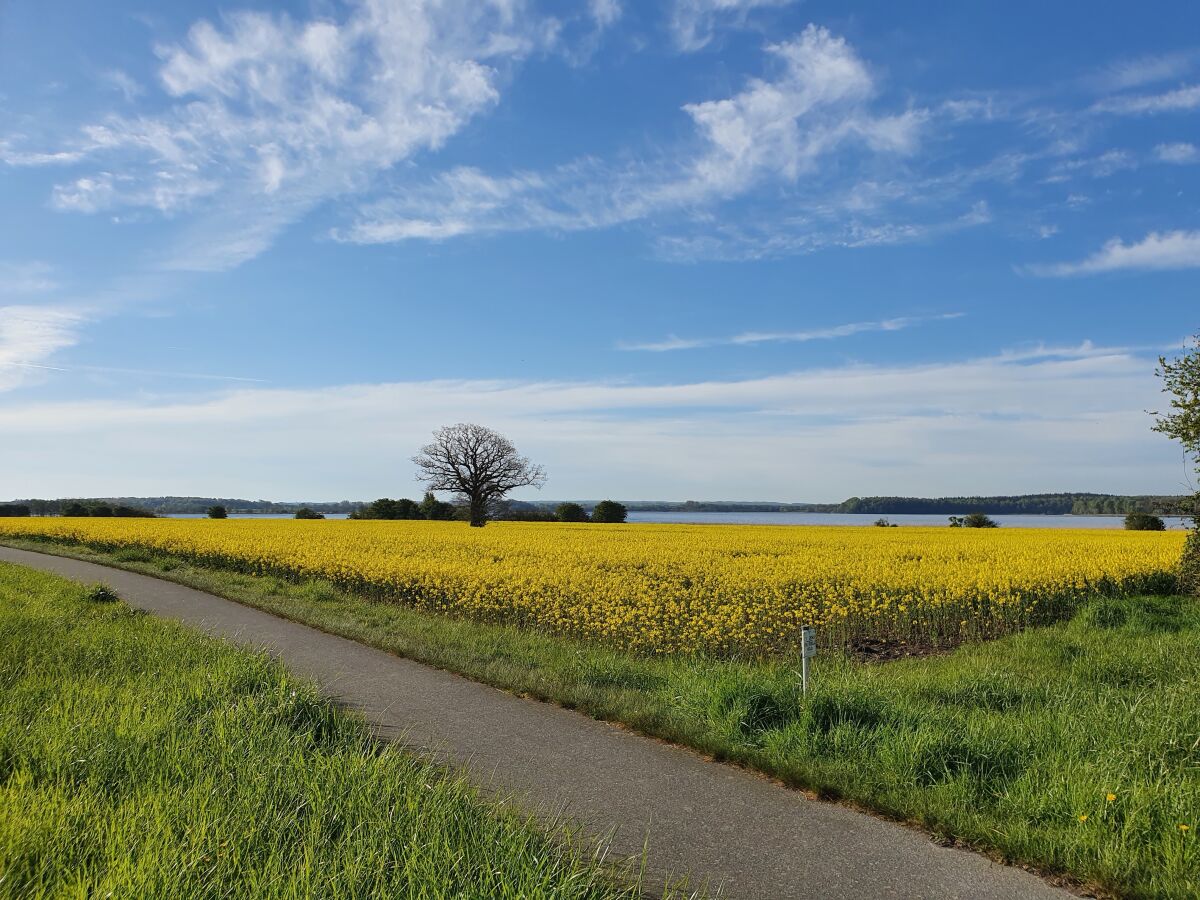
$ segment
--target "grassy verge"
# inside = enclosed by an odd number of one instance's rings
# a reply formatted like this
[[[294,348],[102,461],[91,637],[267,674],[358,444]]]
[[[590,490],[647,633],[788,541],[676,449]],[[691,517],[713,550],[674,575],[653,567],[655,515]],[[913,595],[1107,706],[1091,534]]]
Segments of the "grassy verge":
[[[549,840],[523,818],[479,800],[467,786],[412,756],[372,742],[360,720],[337,710],[274,662],[150,617],[68,581],[0,563],[0,897],[356,897],[552,897],[603,900],[637,896],[634,887],[620,888],[598,861]]]
[[[814,690],[802,699],[794,665],[785,660],[741,662],[690,656],[647,658],[519,630],[427,615],[392,604],[366,601],[320,582],[300,583],[200,568],[163,555],[134,549],[108,553],[38,543],[28,545],[159,575],[524,694],[558,702],[777,776],[787,782],[923,825],[934,833],[1130,897],[1193,897],[1200,894],[1200,693],[1195,688],[1200,645],[1200,603],[1181,597],[1096,598],[1069,621],[934,657],[870,666],[832,657],[817,660]]]

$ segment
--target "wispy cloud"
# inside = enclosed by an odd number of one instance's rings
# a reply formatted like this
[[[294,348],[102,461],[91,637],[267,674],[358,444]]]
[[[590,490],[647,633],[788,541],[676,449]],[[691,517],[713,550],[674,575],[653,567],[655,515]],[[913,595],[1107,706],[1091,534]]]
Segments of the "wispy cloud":
[[[15,388],[27,382],[45,362],[57,352],[77,343],[79,329],[84,321],[83,313],[68,308],[24,305],[0,306],[0,391]]]
[[[24,262],[0,262],[0,296],[22,294],[38,294],[53,291],[59,286],[54,276],[54,269],[50,264],[40,261],[26,261]]]
[[[1110,90],[1124,90],[1182,77],[1195,67],[1198,55],[1193,52],[1180,52],[1144,56],[1112,63],[1090,79],[1092,83],[1103,89]]]
[[[716,338],[682,338],[672,335],[659,341],[643,342],[622,342],[617,345],[618,350],[660,352],[722,346],[748,346],[769,343],[798,343],[841,338],[869,332],[886,332],[903,330],[924,323],[961,318],[964,313],[949,313],[932,316],[899,317],[876,321],[849,323],[825,328],[785,331],[749,331],[726,337]]]
[[[142,85],[124,71],[117,69],[109,69],[100,74],[101,81],[113,90],[119,92],[127,102],[132,102],[144,94],[145,90]]]
[[[165,263],[174,268],[218,269],[231,267],[265,250],[279,231],[325,199],[362,189],[372,176],[421,151],[437,148],[499,98],[500,66],[521,59],[553,36],[551,24],[520,11],[521,3],[499,0],[422,5],[360,0],[340,22],[320,17],[298,22],[285,14],[238,12],[225,15],[219,24],[197,21],[183,43],[159,45],[159,82],[169,101],[165,111],[155,115],[111,116],[84,127],[76,139],[50,152],[19,150],[8,143],[0,145],[0,157],[15,166],[102,160],[101,168],[58,185],[53,200],[57,208],[90,213],[120,207],[146,207],[168,215],[188,211],[200,218]]]
[[[1156,94],[1122,95],[1106,98],[1093,105],[1093,111],[1124,115],[1146,115],[1193,110],[1200,107],[1200,85],[1192,85]]]
[[[711,42],[718,27],[742,27],[753,11],[765,8],[788,6],[796,0],[673,0],[670,7],[669,27],[676,47],[686,52],[692,52],[701,49]]]
[[[1200,162],[1200,148],[1191,143],[1181,142],[1160,144],[1155,147],[1155,155],[1159,161],[1174,164],[1187,164]]]
[[[613,164],[586,157],[546,171],[521,171],[499,176],[461,166],[423,185],[407,185],[393,197],[368,205],[350,227],[333,231],[339,241],[376,243],[417,239],[440,240],[465,234],[534,229],[569,231],[636,222],[669,213],[703,217],[703,210],[773,187],[791,187],[806,178],[819,178],[823,162],[841,150],[868,165],[874,159],[902,159],[916,150],[930,113],[918,107],[886,112],[872,108],[877,86],[866,64],[843,38],[812,25],[793,39],[765,47],[774,77],[749,79],[743,89],[730,97],[687,104],[681,108],[694,128],[694,140],[663,158]]]
[[[1122,270],[1170,270],[1200,268],[1200,231],[1151,232],[1139,242],[1127,244],[1119,238],[1112,238],[1097,252],[1081,261],[1029,266],[1026,270],[1037,275],[1056,277],[1096,274]]]

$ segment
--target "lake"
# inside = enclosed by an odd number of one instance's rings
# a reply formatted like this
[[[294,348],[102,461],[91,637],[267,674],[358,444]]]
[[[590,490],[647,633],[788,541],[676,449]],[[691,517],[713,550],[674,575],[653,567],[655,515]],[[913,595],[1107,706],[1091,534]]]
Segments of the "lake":
[[[884,518],[898,526],[948,526],[949,515],[943,514],[891,514],[799,513],[777,512],[657,512],[630,511],[629,522],[706,524],[805,525],[838,525],[873,526],[877,519]],[[990,517],[1003,527],[1038,528],[1099,528],[1122,529],[1124,516],[1076,515],[1005,515],[997,514]],[[1169,528],[1186,528],[1185,519],[1163,517]]]
[[[687,512],[683,511],[661,512],[631,511],[629,515],[629,522],[698,524],[807,525],[835,525],[872,526],[881,515],[875,514],[756,512]],[[1034,528],[1098,528],[1119,529],[1123,528],[1123,516],[1077,515],[998,515],[991,516],[1003,527]],[[948,516],[943,514],[896,514],[882,516],[898,526],[948,526]],[[265,519],[291,519],[291,514],[231,514],[228,518]],[[1188,527],[1185,519],[1163,517],[1169,529],[1178,529]],[[205,518],[205,514],[172,514],[169,518]],[[346,514],[327,514],[326,519],[346,519]]]

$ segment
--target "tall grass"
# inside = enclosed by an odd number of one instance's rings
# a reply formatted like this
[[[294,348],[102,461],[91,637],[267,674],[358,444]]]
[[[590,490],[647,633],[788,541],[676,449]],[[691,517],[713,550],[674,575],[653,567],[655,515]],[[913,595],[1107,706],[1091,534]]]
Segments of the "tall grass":
[[[63,580],[0,563],[0,898],[112,897],[209,898],[550,897],[604,900],[638,895],[633,887],[620,888],[598,861],[544,837],[530,822],[480,801],[465,785],[415,757],[372,741],[363,722],[334,708],[274,662],[139,613],[111,597]]]

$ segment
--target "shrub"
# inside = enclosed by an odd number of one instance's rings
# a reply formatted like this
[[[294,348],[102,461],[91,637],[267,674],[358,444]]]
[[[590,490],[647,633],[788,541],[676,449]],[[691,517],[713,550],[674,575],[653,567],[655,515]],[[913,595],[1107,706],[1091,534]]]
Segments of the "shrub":
[[[317,512],[308,507],[301,507],[294,515],[294,519],[315,520],[323,519],[326,517],[321,513]]]
[[[1179,579],[1180,590],[1184,593],[1200,597],[1200,529],[1195,529],[1188,536],[1180,566]]]
[[[228,516],[228,510],[222,505],[212,505],[207,510],[207,517],[213,519],[226,519]]]
[[[1162,518],[1156,515],[1142,512],[1131,512],[1124,518],[1124,529],[1129,530],[1156,531],[1161,531],[1165,530],[1165,524]]]
[[[587,512],[582,505],[572,502],[565,502],[558,505],[555,511],[555,515],[558,521],[563,522],[585,522],[589,521]]]
[[[950,516],[950,527],[975,528],[994,528],[998,527],[998,523],[987,515],[981,512],[974,512],[964,516]]]
[[[898,527],[891,523],[886,517],[881,517],[876,520],[873,524],[877,527]]]
[[[622,523],[626,521],[628,512],[626,506],[618,502],[610,500],[603,500],[593,508],[591,520],[596,523]]]

